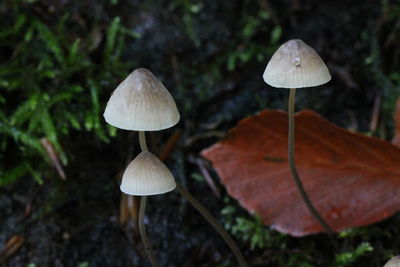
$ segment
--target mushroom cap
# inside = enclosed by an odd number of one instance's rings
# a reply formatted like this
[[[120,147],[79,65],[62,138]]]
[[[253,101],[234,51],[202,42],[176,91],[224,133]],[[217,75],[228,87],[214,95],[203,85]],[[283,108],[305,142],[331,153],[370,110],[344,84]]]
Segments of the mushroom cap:
[[[118,128],[127,130],[146,131],[155,131],[165,129],[173,126],[179,121],[180,117],[177,107],[171,95],[161,82],[148,70],[143,68],[140,68],[133,71],[115,90],[108,101],[104,114],[106,122]]]
[[[400,267],[400,256],[397,256],[393,258],[388,261],[384,266],[385,267]]]
[[[175,189],[176,185],[174,178],[168,168],[153,154],[147,151],[142,151],[128,166],[123,174],[122,181],[120,188],[122,192],[130,195],[145,196],[165,193]]]
[[[263,78],[266,83],[274,87],[283,88],[297,88],[317,86],[327,82],[332,78],[324,62],[312,47],[311,47],[299,39],[295,39],[288,41],[279,47],[279,49],[274,53],[267,66],[263,75]]]

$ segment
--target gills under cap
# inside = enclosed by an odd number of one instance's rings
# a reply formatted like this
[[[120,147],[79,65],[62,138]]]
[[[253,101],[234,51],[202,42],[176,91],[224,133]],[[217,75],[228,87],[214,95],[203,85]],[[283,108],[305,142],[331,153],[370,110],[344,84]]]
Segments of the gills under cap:
[[[263,78],[266,83],[274,87],[285,88],[297,88],[317,86],[327,82],[332,78],[324,62],[312,47],[311,47],[298,38],[287,42],[280,46],[278,50],[274,53],[267,66],[263,75]]]
[[[124,172],[120,188],[122,192],[130,195],[145,196],[165,193],[175,189],[176,185],[174,178],[168,168],[153,154],[147,151],[142,151],[128,166]]]
[[[115,90],[108,101],[104,114],[106,122],[118,128],[127,130],[146,131],[153,131],[165,129],[173,126],[179,121],[180,117],[179,112],[171,95],[161,82],[148,70],[143,68],[140,68],[133,71]]]

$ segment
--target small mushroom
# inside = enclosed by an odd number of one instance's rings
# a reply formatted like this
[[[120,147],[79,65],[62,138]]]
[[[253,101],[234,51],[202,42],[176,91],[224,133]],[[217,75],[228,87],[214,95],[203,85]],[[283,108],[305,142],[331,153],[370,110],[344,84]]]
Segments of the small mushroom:
[[[331,76],[324,62],[312,47],[297,38],[286,42],[275,52],[266,67],[263,78],[266,83],[274,87],[290,89],[288,109],[289,117],[288,152],[289,163],[292,177],[302,197],[304,202],[312,215],[329,234],[334,233],[330,227],[315,208],[306,191],[298,175],[295,164],[294,153],[294,135],[295,131],[294,110],[296,88],[311,87],[323,84],[330,80]]]
[[[400,267],[400,256],[395,256],[395,257],[389,260],[383,267]]]
[[[115,90],[108,101],[104,114],[106,122],[118,128],[127,130],[144,131],[155,131],[165,129],[174,126],[179,121],[180,117],[177,107],[171,95],[161,82],[148,70],[143,68],[140,68],[133,71]]]
[[[175,189],[176,185],[174,178],[168,168],[153,154],[147,151],[142,151],[127,167],[123,175],[122,182],[120,187],[121,191],[127,194],[139,196],[146,196],[166,193]]]

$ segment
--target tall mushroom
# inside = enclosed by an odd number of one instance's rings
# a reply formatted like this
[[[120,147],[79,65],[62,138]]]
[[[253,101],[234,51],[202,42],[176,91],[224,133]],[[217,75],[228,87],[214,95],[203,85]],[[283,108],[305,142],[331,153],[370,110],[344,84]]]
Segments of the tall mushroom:
[[[295,39],[286,42],[274,53],[267,66],[263,75],[263,78],[266,83],[274,87],[290,89],[288,108],[289,118],[288,153],[289,163],[292,177],[303,199],[310,212],[326,231],[331,234],[333,231],[318,212],[309,197],[298,175],[295,163],[294,154],[294,141],[295,132],[294,109],[296,88],[311,87],[321,85],[327,82],[332,78],[325,64],[315,50],[300,39]]]
[[[108,102],[104,114],[105,120],[110,124],[121,129],[139,131],[139,141],[142,152],[128,165],[123,175],[121,186],[121,191],[128,194],[142,196],[139,214],[139,228],[141,237],[147,253],[153,266],[159,266],[152,252],[150,244],[144,228],[143,220],[145,212],[146,202],[146,196],[165,193],[175,189],[182,195],[200,212],[225,240],[236,256],[241,266],[248,266],[238,247],[230,236],[212,215],[188,192],[183,187],[176,184],[174,179],[168,168],[154,155],[148,151],[144,131],[155,131],[165,129],[173,126],[179,121],[180,116],[173,98],[164,86],[151,72],[144,68],[140,68],[132,72],[117,88],[113,93]]]

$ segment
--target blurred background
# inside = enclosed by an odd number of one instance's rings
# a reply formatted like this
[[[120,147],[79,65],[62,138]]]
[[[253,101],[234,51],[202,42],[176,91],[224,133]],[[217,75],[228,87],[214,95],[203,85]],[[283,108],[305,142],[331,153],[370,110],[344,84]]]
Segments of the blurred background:
[[[400,1],[390,1],[246,0],[224,1],[170,0],[102,0],[1,0],[0,5],[0,266],[75,266],[84,267],[107,266],[148,266],[135,221],[137,217],[137,199],[122,195],[119,188],[122,172],[131,159],[140,152],[136,133],[117,129],[106,124],[102,115],[108,98],[119,83],[133,70],[140,67],[148,68],[162,81],[174,97],[183,118],[177,126],[167,130],[151,133],[149,137],[150,150],[162,155],[178,181],[184,184],[234,236],[252,266],[382,266],[396,251],[400,244],[400,216],[396,215],[380,223],[343,232],[335,236],[340,247],[334,249],[327,236],[322,234],[299,238],[294,238],[263,226],[258,218],[243,210],[237,202],[229,197],[209,164],[199,156],[200,151],[224,137],[228,129],[235,126],[240,119],[266,109],[286,109],[288,91],[271,88],[262,81],[262,74],[272,53],[285,41],[298,37],[317,50],[331,71],[332,81],[325,85],[298,91],[297,108],[314,110],[340,126],[388,140],[392,139],[394,106],[400,90]],[[149,198],[146,221],[149,235],[162,266],[237,266],[234,257],[217,234],[192,207],[175,192]]]

